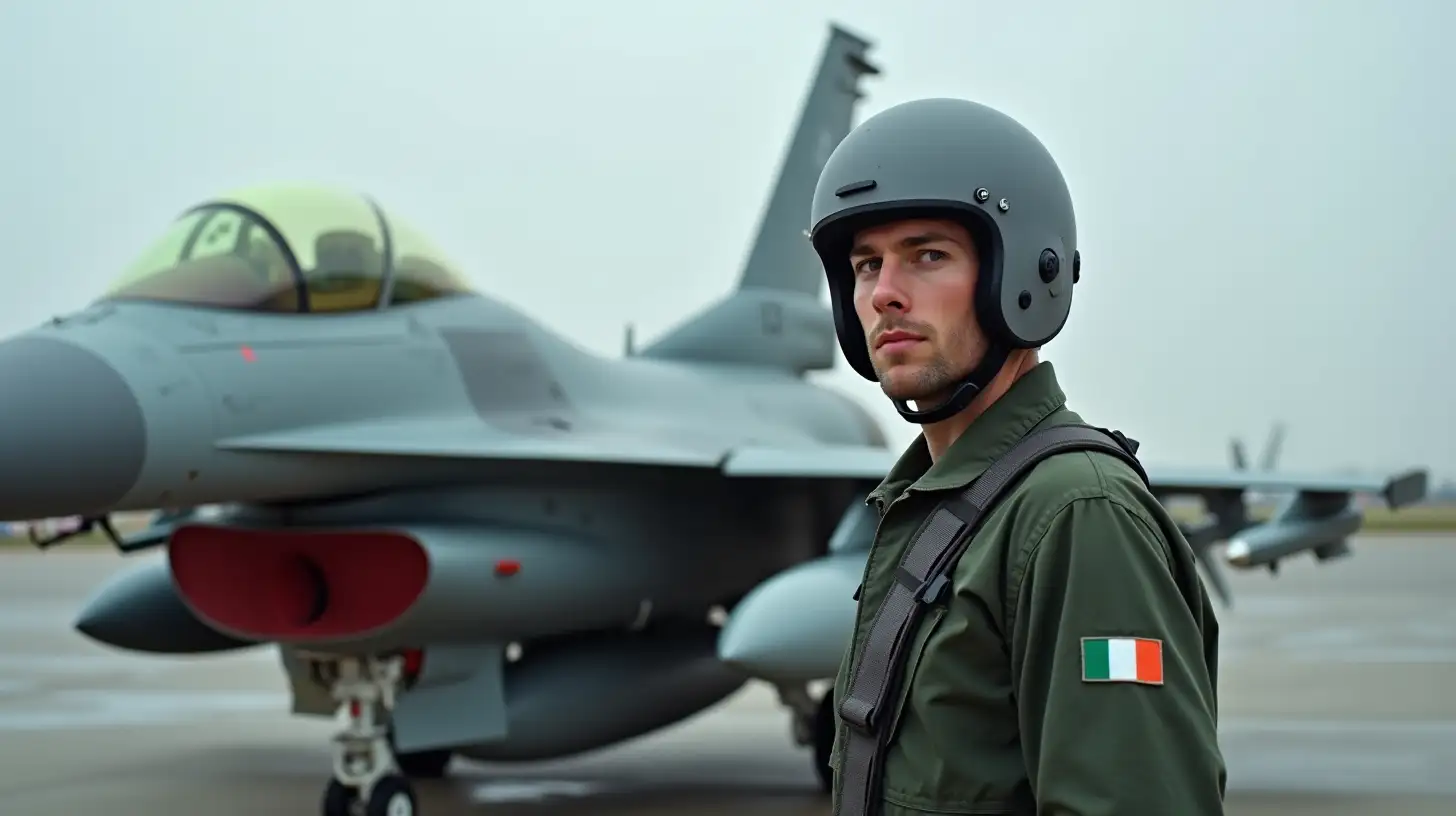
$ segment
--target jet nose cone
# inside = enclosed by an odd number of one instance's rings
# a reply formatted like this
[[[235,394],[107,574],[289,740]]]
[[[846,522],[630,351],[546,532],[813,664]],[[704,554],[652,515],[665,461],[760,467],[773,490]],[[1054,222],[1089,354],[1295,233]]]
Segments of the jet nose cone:
[[[141,407],[125,380],[99,356],[77,345],[46,337],[27,336],[0,342],[0,520],[26,520],[102,512],[126,495],[139,477],[145,457],[146,433]]]

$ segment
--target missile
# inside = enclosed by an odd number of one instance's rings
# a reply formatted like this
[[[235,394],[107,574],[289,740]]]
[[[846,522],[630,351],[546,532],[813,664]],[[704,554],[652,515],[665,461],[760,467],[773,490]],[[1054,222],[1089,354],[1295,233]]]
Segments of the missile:
[[[830,678],[836,674],[852,635],[856,608],[854,594],[862,578],[867,552],[848,552],[818,558],[775,575],[750,591],[729,614],[718,639],[718,659],[759,679],[785,684]]]
[[[669,560],[647,564],[621,558],[613,543],[531,528],[497,528],[469,525],[391,527],[259,529],[196,523],[175,528],[168,547],[170,569],[184,603],[211,627],[235,637],[323,649],[335,647],[348,651],[384,651],[427,643],[524,640],[579,631],[640,627],[654,603],[674,591],[677,565]]]
[[[184,604],[173,583],[166,561],[156,560],[115,575],[100,587],[87,602],[74,625],[79,632],[97,642],[125,650],[163,654],[193,654],[221,652],[245,648],[256,644],[251,641],[231,637],[204,624]]]
[[[1349,550],[1344,540],[1359,530],[1364,518],[1358,510],[1347,507],[1331,515],[1320,517],[1313,517],[1290,514],[1244,530],[1229,540],[1224,559],[1232,566],[1243,569],[1267,566],[1273,568],[1281,559],[1307,551],[1313,551],[1321,560],[1346,554]]]

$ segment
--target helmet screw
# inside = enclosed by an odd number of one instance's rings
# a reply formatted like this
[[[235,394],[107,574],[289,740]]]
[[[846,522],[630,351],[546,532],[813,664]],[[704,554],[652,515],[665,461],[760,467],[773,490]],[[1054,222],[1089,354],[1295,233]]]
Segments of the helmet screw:
[[[988,200],[990,195],[989,191],[986,188],[982,187],[975,190],[975,197],[978,202],[984,202]]]
[[[1079,282],[1080,276],[1080,269],[1081,265],[1080,250],[1075,250],[1073,257],[1073,284]]]
[[[1032,302],[1032,296],[1030,292],[1023,290],[1018,297],[1018,304],[1020,308],[1024,310],[1029,308]]]
[[[1010,206],[1009,201],[1005,198],[1001,198],[998,203],[998,208],[1002,213],[1009,211]]]

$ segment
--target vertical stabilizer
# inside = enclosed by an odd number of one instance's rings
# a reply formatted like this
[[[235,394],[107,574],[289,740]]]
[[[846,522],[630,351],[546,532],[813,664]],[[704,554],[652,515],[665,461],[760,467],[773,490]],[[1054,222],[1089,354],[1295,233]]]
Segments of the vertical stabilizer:
[[[862,95],[858,82],[863,75],[880,73],[865,57],[869,42],[832,25],[828,41],[784,158],[735,292],[675,327],[638,354],[643,357],[760,366],[801,372],[832,368],[838,352],[832,315],[818,300],[823,281],[822,265],[805,235],[814,188],[830,154],[851,129],[857,103]]]
[[[1268,472],[1274,472],[1277,468],[1285,430],[1282,422],[1275,422],[1272,427],[1264,449],[1261,461],[1261,470]]]
[[[865,57],[871,43],[832,24],[819,67],[804,104],[750,252],[740,277],[739,288],[763,288],[797,292],[817,296],[823,281],[820,262],[804,235],[816,182],[832,151],[852,128],[855,108],[862,95],[859,86],[861,76],[880,73]]]

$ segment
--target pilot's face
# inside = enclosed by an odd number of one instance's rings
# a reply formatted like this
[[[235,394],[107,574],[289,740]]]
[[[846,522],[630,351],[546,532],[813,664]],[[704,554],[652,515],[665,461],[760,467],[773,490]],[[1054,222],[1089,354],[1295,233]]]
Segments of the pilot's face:
[[[967,229],[952,220],[918,219],[893,222],[856,233],[850,259],[854,276],[854,305],[864,330],[871,359],[883,391],[892,398],[916,403],[917,408],[924,411],[948,397],[953,386],[984,356],[988,343],[975,315],[973,299],[979,268],[975,245]]]

